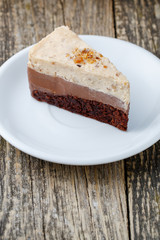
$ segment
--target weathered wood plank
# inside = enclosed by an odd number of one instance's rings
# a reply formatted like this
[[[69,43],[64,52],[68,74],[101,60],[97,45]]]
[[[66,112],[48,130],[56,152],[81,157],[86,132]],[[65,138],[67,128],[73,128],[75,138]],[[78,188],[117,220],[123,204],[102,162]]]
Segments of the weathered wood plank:
[[[29,156],[21,152],[13,147],[2,138],[0,140],[0,239],[70,239],[128,239],[128,232],[126,204],[124,161],[106,165],[90,167],[78,167],[64,166],[45,162]],[[16,1],[10,0],[4,0],[0,2],[0,39],[2,43],[0,53],[1,63],[11,56],[11,55],[25,47],[39,40],[54,29],[54,27],[64,24],[67,24],[78,33],[85,34],[99,34],[103,35],[114,36],[112,0],[91,1],[84,0],[78,1],[66,1],[20,0]]]
[[[138,1],[136,0],[132,1],[132,0],[127,1],[127,0],[122,1],[118,0],[114,0],[115,4],[115,10],[116,30],[117,38],[118,38],[132,42],[143,47],[160,57],[160,1],[158,0],[142,0]]]
[[[88,0],[80,0],[76,1],[72,0],[70,2],[64,1],[63,5],[64,11],[65,20],[65,24],[69,26],[73,31],[77,32],[77,34],[88,34],[103,35],[110,36],[114,37],[114,29],[113,12],[113,8],[112,1],[108,0],[99,0],[101,1],[96,0],[96,1],[92,0],[86,1]]]
[[[126,235],[127,229],[125,198],[125,193],[123,187],[124,179],[119,168],[119,162],[116,166],[109,165],[94,167],[74,167],[51,164],[45,164],[45,171],[43,170],[45,177],[40,177],[41,173],[35,173],[39,171],[33,160],[32,164],[32,168],[34,172],[34,177],[39,179],[32,181],[38,185],[33,187],[33,192],[38,191],[36,195],[40,194],[40,198],[41,206],[43,206],[44,230],[47,239],[119,239],[127,239]],[[39,207],[35,198],[35,211],[39,212]],[[121,190],[117,184],[117,180],[122,188]],[[126,224],[122,226],[122,220]],[[39,165],[39,160],[35,163]],[[123,162],[120,163],[123,167]]]
[[[127,184],[128,196],[129,213],[130,225],[131,239],[159,239],[160,233],[160,159],[160,142],[159,142],[142,153],[131,158],[126,161]],[[115,0],[115,16],[116,34],[118,38],[132,42],[141,46],[152,52],[160,58],[160,1],[142,0],[126,1]]]
[[[159,142],[139,155],[132,158],[126,162],[127,172],[127,180],[128,184],[127,185],[128,191],[129,211],[131,234],[132,239],[154,239],[158,240],[160,235],[160,162],[159,164],[160,158],[160,142]]]

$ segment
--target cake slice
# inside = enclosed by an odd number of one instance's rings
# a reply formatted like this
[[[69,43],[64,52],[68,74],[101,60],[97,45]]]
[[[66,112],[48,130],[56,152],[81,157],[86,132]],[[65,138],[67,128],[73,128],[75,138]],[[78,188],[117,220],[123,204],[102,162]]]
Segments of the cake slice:
[[[43,101],[56,106],[97,120],[114,126],[122,130],[127,130],[130,96],[130,90],[129,83],[125,76],[120,72],[116,68],[107,58],[90,47],[73,32],[68,27],[62,26],[55,29],[54,31],[31,48],[29,52],[28,71],[28,76],[31,93],[33,97],[39,101]]]

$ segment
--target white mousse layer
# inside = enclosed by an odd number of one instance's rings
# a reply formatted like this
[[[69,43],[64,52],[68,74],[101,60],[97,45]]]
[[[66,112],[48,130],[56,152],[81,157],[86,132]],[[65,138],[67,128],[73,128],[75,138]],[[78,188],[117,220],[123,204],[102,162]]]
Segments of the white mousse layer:
[[[89,46],[67,27],[63,26],[62,27],[56,28],[55,31],[50,34],[35,45],[30,49],[28,66],[36,71],[47,75],[54,76],[59,76],[67,81],[75,83],[80,85],[85,86],[100,92],[106,93],[117,98],[122,101],[124,105],[124,109],[127,110],[130,99],[130,90],[129,83],[125,76],[117,70],[115,66],[109,61],[109,59],[103,56],[99,53],[94,50]],[[91,53],[91,56],[85,58],[85,52]],[[84,53],[81,58],[80,53]]]

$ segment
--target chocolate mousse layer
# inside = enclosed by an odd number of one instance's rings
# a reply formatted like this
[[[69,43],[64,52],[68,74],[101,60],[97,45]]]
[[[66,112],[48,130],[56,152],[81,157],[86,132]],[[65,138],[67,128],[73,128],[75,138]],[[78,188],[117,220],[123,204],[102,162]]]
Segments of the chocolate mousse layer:
[[[34,98],[40,101],[43,101],[48,103],[81,115],[95,119],[99,121],[107,123],[116,127],[122,130],[127,130],[128,114],[128,110],[126,111],[123,107],[123,102],[116,98],[100,92],[90,89],[86,87],[75,84],[56,76],[53,77],[48,75],[42,74],[28,67],[28,76],[31,93]]]
[[[123,104],[123,102],[118,99],[117,98],[101,92],[93,90],[87,87],[72,83],[63,79],[59,77],[55,76],[54,77],[40,73],[30,68],[28,68],[28,76],[29,80],[30,88],[31,91],[35,90],[39,90],[45,92],[52,93],[55,95],[61,95],[65,96],[69,95],[78,97],[79,98],[85,99],[93,101],[101,102],[105,104],[108,104],[116,108],[125,112],[126,113],[128,113],[128,109],[124,109]]]

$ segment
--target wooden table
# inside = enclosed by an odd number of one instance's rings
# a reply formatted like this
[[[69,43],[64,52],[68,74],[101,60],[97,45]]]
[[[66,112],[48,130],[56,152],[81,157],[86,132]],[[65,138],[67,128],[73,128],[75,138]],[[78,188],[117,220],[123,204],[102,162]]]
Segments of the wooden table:
[[[39,160],[24,153],[13,147],[0,136],[0,240],[17,239],[68,239],[116,239],[120,240],[131,239],[160,239],[160,141],[145,151],[129,159],[106,165],[85,167],[65,166]],[[72,30],[80,34],[94,34],[114,37],[135,43],[154,53],[155,55],[160,56],[160,1],[156,0],[88,0],[45,0],[0,0],[0,60],[1,64],[16,52],[36,42],[49,33],[56,27],[64,24],[70,26]]]

